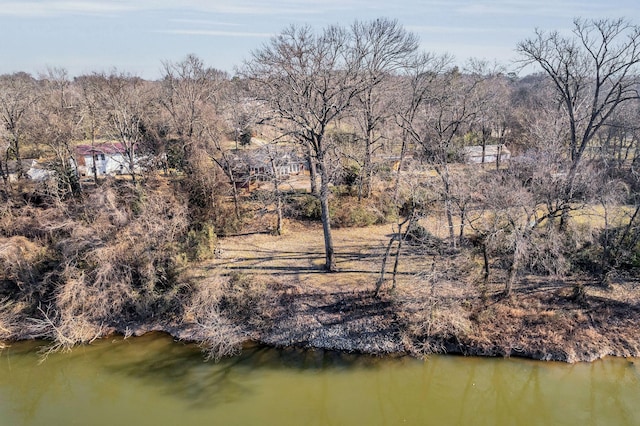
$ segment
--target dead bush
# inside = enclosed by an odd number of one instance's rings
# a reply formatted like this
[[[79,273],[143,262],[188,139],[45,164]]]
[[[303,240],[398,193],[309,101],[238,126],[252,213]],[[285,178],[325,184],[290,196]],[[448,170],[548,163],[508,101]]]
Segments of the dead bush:
[[[23,307],[18,303],[8,298],[0,299],[0,348],[2,348],[2,341],[6,341],[12,339],[16,333],[20,323],[21,312]]]
[[[309,194],[291,194],[286,199],[284,213],[286,217],[305,220],[312,220],[316,221],[321,219],[321,214],[320,201],[316,196]]]
[[[422,356],[437,352],[442,352],[441,343],[451,338],[458,338],[468,335],[472,329],[472,323],[469,317],[469,313],[463,297],[464,289],[453,281],[443,281],[437,272],[432,272],[417,275],[412,281],[399,285],[393,297],[400,321],[403,326],[403,341],[409,352]]]
[[[275,290],[276,283],[264,281],[255,276],[243,273],[232,273],[230,276],[224,291],[220,304],[223,313],[235,322],[239,324],[245,324],[250,328],[254,330],[261,330],[268,329],[271,325],[271,319],[276,313],[274,310],[279,304],[277,300],[278,296]]]
[[[247,339],[239,327],[221,313],[220,304],[228,284],[227,280],[215,275],[206,280],[200,281],[186,304],[183,317],[183,322],[197,325],[196,337],[208,359],[218,360],[223,357],[238,355],[242,344]]]
[[[46,246],[30,240],[22,236],[14,236],[9,238],[0,237],[0,296],[4,295],[31,301],[42,296],[45,291],[45,275],[52,260],[52,255]]]
[[[200,223],[192,224],[190,229],[187,233],[185,244],[185,254],[188,259],[194,261],[200,261],[211,258],[215,255],[217,240],[214,225],[208,222],[204,223]]]
[[[40,307],[38,317],[32,318],[33,328],[37,336],[52,341],[49,345],[42,349],[41,353],[45,359],[51,353],[59,351],[66,351],[79,344],[90,343],[104,335],[104,324],[95,322],[85,314],[75,315],[67,311],[60,312],[50,307],[45,310]]]
[[[87,224],[76,229],[71,238],[60,243],[62,251],[68,256],[64,261],[68,267],[64,282],[57,295],[58,308],[87,313],[92,311],[91,317],[113,320],[117,318],[147,318],[178,308],[177,297],[182,288],[179,281],[180,267],[179,257],[180,249],[178,242],[187,230],[186,208],[179,201],[155,192],[147,192],[137,198],[135,206],[136,212],[130,209],[131,203],[119,205],[116,199],[108,193],[94,200],[93,210],[101,210],[91,214]],[[76,295],[85,294],[81,303]]]

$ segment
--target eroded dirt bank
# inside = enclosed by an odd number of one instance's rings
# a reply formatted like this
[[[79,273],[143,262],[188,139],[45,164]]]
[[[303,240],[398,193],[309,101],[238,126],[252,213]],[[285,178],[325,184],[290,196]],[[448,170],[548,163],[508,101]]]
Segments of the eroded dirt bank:
[[[270,296],[270,316],[254,321],[252,325],[236,324],[238,334],[229,337],[239,343],[243,338],[278,347],[291,346],[383,355],[390,354],[408,354],[414,356],[424,356],[435,353],[462,354],[472,356],[515,356],[536,359],[568,362],[591,361],[607,356],[640,357],[640,332],[637,326],[640,316],[639,306],[621,302],[616,302],[594,295],[583,305],[573,304],[566,294],[570,284],[555,283],[542,290],[533,291],[524,284],[514,298],[486,301],[482,308],[470,307],[462,308],[447,306],[452,301],[442,298],[430,302],[435,308],[427,313],[413,310],[392,294],[386,294],[379,298],[374,297],[370,291],[355,291],[323,292],[316,290],[304,292],[299,288],[292,287],[282,288]],[[206,330],[196,324],[169,324],[155,323],[112,331],[140,334],[150,331],[165,331],[182,340],[205,341],[209,338]],[[610,292],[622,291],[628,284],[617,284]]]

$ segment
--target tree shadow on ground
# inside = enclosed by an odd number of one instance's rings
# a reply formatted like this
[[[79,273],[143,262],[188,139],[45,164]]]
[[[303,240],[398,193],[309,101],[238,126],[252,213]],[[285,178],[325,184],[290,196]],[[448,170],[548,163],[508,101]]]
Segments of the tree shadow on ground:
[[[271,250],[255,246],[249,248],[225,250],[225,259],[211,265],[208,269],[223,268],[231,271],[251,273],[276,273],[280,275],[296,275],[302,273],[309,273],[313,274],[326,272],[323,265],[324,253],[317,251],[292,251],[275,249]],[[340,251],[336,253],[335,258],[339,273],[379,274],[378,260],[382,258],[383,252],[383,247],[362,248],[356,245],[342,246]],[[369,268],[357,267],[358,266],[370,266]]]

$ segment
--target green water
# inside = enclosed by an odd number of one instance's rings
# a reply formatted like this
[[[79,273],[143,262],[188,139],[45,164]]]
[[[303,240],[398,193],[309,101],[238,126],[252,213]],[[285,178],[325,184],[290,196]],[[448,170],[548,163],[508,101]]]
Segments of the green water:
[[[205,362],[197,347],[174,342],[167,336],[156,334],[139,338],[106,340],[65,353],[53,354],[41,363],[35,342],[16,344],[0,353],[0,425],[356,425],[640,425],[640,364],[620,359],[573,365],[510,359],[489,359],[435,356],[425,361],[346,356],[318,351],[276,350],[257,347],[246,349],[242,356],[217,363]]]

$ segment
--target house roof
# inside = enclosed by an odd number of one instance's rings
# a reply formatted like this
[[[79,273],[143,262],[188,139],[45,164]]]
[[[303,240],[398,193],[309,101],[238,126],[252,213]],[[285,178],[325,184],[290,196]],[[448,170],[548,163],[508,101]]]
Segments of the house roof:
[[[121,143],[114,142],[112,143],[97,144],[92,146],[90,145],[80,145],[76,146],[76,154],[83,156],[91,156],[95,154],[121,154],[125,152],[125,146]]]

